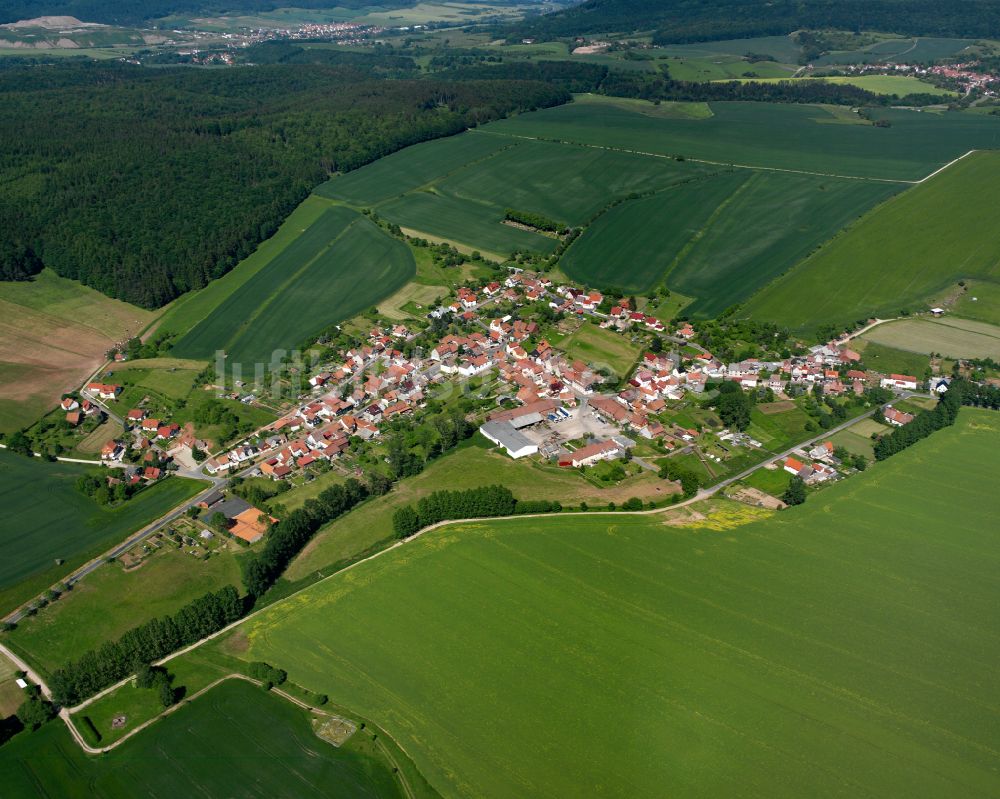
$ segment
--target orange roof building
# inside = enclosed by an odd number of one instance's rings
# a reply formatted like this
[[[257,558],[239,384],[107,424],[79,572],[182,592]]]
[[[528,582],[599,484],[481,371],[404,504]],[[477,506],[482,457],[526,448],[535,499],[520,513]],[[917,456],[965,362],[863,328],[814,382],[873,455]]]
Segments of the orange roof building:
[[[252,544],[260,540],[268,530],[267,518],[274,524],[278,520],[268,516],[256,508],[250,507],[233,517],[233,526],[229,529],[230,533]]]

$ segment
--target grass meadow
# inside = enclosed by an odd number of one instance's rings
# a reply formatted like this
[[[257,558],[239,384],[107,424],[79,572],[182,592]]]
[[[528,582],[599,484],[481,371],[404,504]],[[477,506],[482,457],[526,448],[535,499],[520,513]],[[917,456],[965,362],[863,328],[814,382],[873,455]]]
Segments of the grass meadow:
[[[899,320],[875,327],[864,336],[868,341],[901,350],[924,354],[939,353],[947,358],[990,358],[1000,362],[1000,327],[983,322],[961,319],[956,317],[947,316],[937,319],[924,318]]]
[[[930,365],[929,355],[910,351],[903,350],[873,341],[861,338],[854,340],[853,346],[862,356],[864,364],[867,368],[887,374],[894,373],[912,375],[922,380],[925,371]]]
[[[640,355],[640,348],[618,333],[602,328],[590,323],[584,323],[574,332],[559,343],[559,347],[573,358],[578,358],[597,367],[606,367],[613,371],[619,378],[624,378],[632,369]]]
[[[338,749],[313,734],[309,713],[244,681],[230,680],[156,723],[155,730],[135,737],[110,753],[94,758],[83,753],[60,721],[52,722],[36,733],[22,733],[4,747],[0,762],[0,779],[6,797],[64,796],[91,796],[106,799],[129,799],[136,796],[263,796],[292,799],[305,797],[342,796],[387,799],[405,796],[379,746],[363,733],[357,733]]]
[[[6,611],[46,589],[84,562],[204,489],[204,482],[172,477],[145,490],[119,508],[107,509],[75,489],[75,481],[91,467],[66,463],[50,463],[0,451],[0,499],[5,510],[0,526],[0,610]]]
[[[291,680],[380,723],[410,754],[425,777],[445,796],[826,796],[991,797],[1000,791],[995,755],[1000,747],[1000,700],[994,675],[1000,652],[996,518],[1000,504],[986,488],[1000,463],[1000,417],[991,412],[963,410],[956,424],[858,476],[813,495],[804,506],[746,524],[753,514],[683,527],[665,526],[657,517],[601,516],[490,521],[446,527],[277,603],[244,624],[229,649],[287,668]]]
[[[104,565],[74,586],[72,590],[34,616],[22,620],[8,638],[9,644],[46,674],[87,650],[119,637],[128,630],[153,618],[171,615],[194,599],[229,584],[241,588],[242,584],[237,558],[229,550],[214,554],[206,560],[193,557],[184,550],[167,549],[148,557],[139,568],[126,571],[117,563]]]
[[[1000,282],[989,282],[978,280],[967,281],[967,289],[958,298],[950,311],[959,316],[970,319],[995,325],[1000,325]]]
[[[845,324],[874,315],[893,316],[906,307],[921,309],[922,302],[962,278],[1000,279],[1000,235],[992,205],[981,200],[990,194],[1000,176],[1000,152],[979,152],[961,160],[927,182],[902,193],[867,214],[812,255],[752,298],[742,310],[752,318],[777,322],[797,330],[807,330],[825,323]]]
[[[414,275],[415,267],[410,250],[352,209],[329,205],[298,236],[283,238],[285,247],[268,251],[274,255],[240,284],[231,284],[225,297],[172,348],[178,357],[210,359],[218,349],[225,350],[229,363],[269,363],[275,350],[292,349],[327,326],[350,317],[396,291]],[[178,313],[185,312],[187,306],[179,306]],[[357,281],[362,272],[367,279]]]
[[[416,503],[420,498],[446,486],[452,491],[500,483],[508,487],[519,500],[557,499],[568,505],[585,501],[594,507],[612,502],[621,503],[634,495],[647,501],[663,502],[674,493],[674,486],[649,472],[632,477],[619,484],[594,485],[575,470],[513,460],[501,453],[490,451],[486,440],[477,434],[467,445],[437,460],[420,474],[399,483],[391,493],[367,502],[321,530],[286,570],[285,577],[293,582],[319,572],[329,572],[333,565],[352,558],[369,548],[392,537],[392,514],[400,506]],[[290,509],[300,506],[315,493],[311,483],[302,488],[283,494],[276,500]]]

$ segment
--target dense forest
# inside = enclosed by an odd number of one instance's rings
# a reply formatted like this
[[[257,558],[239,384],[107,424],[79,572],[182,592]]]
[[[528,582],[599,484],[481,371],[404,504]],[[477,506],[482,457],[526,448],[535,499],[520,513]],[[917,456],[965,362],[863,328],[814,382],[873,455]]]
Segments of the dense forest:
[[[893,95],[878,95],[850,84],[838,84],[819,81],[784,81],[772,83],[731,81],[723,82],[695,82],[673,80],[664,66],[656,73],[616,71],[602,65],[579,62],[541,60],[533,62],[520,61],[476,62],[449,67],[436,73],[436,78],[452,80],[495,79],[544,81],[570,92],[587,92],[649,100],[697,102],[740,101],[792,103],[817,103],[859,106],[879,106],[901,101],[908,105],[923,105],[940,102],[940,97],[933,95],[907,95],[904,99]]]
[[[75,64],[0,70],[0,259],[1,279],[23,279],[44,265],[117,298],[153,308],[219,277],[270,235],[311,189],[333,172],[353,169],[405,146],[460,131],[516,110],[550,106],[570,99],[564,90],[541,83],[502,81],[375,80],[348,67],[274,66],[217,71]]]
[[[789,34],[800,29],[868,30],[927,36],[1000,37],[1000,5],[993,0],[588,0],[578,6],[549,15],[531,18],[504,32],[509,38],[517,39],[529,36],[546,39],[609,32],[655,31],[654,43],[662,44]]]
[[[228,12],[249,13],[268,11],[288,6],[287,2],[275,0],[5,0],[0,6],[0,24],[43,16],[69,15],[85,21],[112,24],[132,25],[168,16],[179,15],[204,16]],[[417,0],[338,0],[334,3],[329,0],[295,0],[294,8],[330,8],[334,6],[351,9],[370,7],[404,8],[414,5]]]

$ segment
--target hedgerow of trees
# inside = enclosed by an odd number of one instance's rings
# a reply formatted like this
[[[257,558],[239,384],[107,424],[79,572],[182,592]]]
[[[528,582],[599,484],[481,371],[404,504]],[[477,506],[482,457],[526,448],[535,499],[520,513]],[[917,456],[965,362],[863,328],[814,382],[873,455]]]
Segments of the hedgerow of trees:
[[[994,386],[976,384],[960,379],[955,379],[933,409],[920,412],[911,422],[878,439],[873,447],[876,460],[881,461],[907,448],[918,441],[927,437],[937,430],[953,425],[961,405],[1000,410],[1000,389]]]
[[[53,673],[49,684],[56,703],[63,706],[74,705],[118,681],[139,668],[221,629],[242,616],[244,606],[235,587],[226,586],[216,592],[208,593],[186,605],[172,616],[153,619],[128,631],[116,641],[108,641],[95,650],[88,650],[77,660],[67,663]]]
[[[408,538],[423,528],[447,520],[504,516],[519,514],[557,512],[562,509],[560,503],[546,500],[526,501],[516,500],[509,488],[497,484],[460,491],[436,491],[420,499],[416,506],[407,505],[397,509],[393,516],[393,532],[399,538]]]

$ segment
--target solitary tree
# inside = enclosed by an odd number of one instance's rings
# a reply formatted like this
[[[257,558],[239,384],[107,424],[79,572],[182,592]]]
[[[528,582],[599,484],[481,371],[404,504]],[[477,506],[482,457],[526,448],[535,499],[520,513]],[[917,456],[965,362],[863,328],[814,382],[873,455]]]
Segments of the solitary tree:
[[[806,499],[806,489],[804,481],[799,476],[793,476],[790,481],[788,486],[782,497],[783,501],[789,506],[803,504]]]

